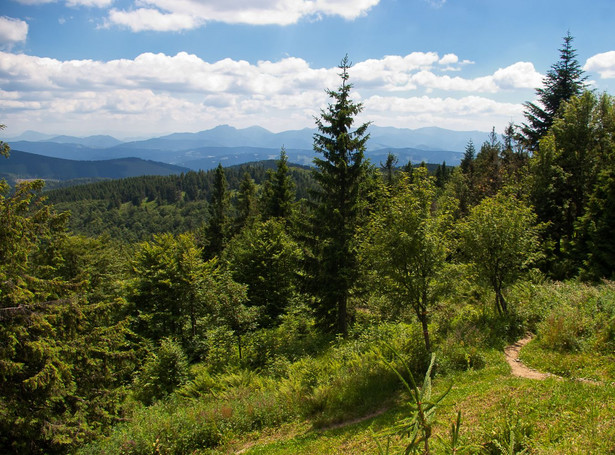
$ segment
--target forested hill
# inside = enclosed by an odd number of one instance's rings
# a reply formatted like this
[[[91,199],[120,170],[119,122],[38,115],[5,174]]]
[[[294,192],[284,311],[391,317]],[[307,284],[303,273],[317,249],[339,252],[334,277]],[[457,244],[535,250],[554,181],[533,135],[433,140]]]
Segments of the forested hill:
[[[38,178],[48,180],[67,180],[83,178],[96,178],[119,179],[129,177],[145,175],[163,175],[176,174],[187,171],[187,168],[138,158],[126,158],[96,161],[84,161],[55,158],[15,150],[11,150],[8,160],[3,160],[0,166],[0,176],[10,181],[17,179],[29,179]]]
[[[170,204],[178,202],[189,202],[208,199],[213,185],[215,170],[190,172],[172,175],[151,175],[127,178],[123,178],[52,190],[47,193],[48,200],[53,203],[75,202],[89,200],[95,200],[116,201],[122,203],[137,201],[144,202],[157,202],[161,204]],[[274,169],[276,165],[276,160],[268,160],[232,166],[225,169],[225,174],[230,190],[237,190],[243,176],[247,171],[258,186],[263,183],[268,169]],[[297,199],[308,198],[308,189],[313,183],[307,166],[291,165],[290,170],[291,176],[296,185]]]
[[[209,217],[208,206],[215,180],[215,170],[210,170],[163,176],[145,176],[103,181],[52,190],[46,193],[48,202],[61,211],[67,211],[71,213],[69,228],[74,233],[92,236],[108,234],[116,239],[131,242],[149,239],[154,234],[166,232],[179,233],[197,229],[207,222]],[[267,171],[276,168],[276,160],[270,160],[227,167],[224,171],[232,201],[234,203],[242,179],[247,172],[258,188],[263,184],[267,177]],[[295,186],[296,200],[308,198],[309,190],[314,184],[309,167],[298,165],[290,165],[289,172]]]

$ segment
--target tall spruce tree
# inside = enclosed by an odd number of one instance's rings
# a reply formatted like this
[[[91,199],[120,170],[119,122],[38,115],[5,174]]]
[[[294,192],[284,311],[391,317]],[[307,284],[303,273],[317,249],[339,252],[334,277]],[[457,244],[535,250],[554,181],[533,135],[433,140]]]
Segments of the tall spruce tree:
[[[525,103],[526,110],[525,115],[527,122],[522,125],[521,132],[526,146],[532,151],[537,149],[540,140],[547,132],[553,123],[562,102],[567,101],[574,96],[580,95],[586,87],[585,82],[587,78],[576,57],[576,51],[572,46],[573,37],[568,33],[564,38],[564,43],[560,51],[560,60],[553,65],[543,80],[543,87],[536,90],[539,103],[529,102]]]
[[[364,157],[365,145],[369,137],[367,130],[369,123],[365,123],[353,130],[355,116],[361,112],[362,105],[351,100],[350,94],[352,86],[348,81],[349,77],[348,71],[351,65],[346,55],[339,65],[341,84],[337,90],[326,90],[332,101],[316,120],[318,132],[314,136],[314,150],[323,156],[314,158],[315,167],[314,177],[320,187],[314,191],[315,203],[312,223],[317,244],[316,256],[318,264],[314,276],[317,284],[313,287],[317,297],[316,313],[322,327],[328,330],[346,335],[349,321],[348,302],[350,291],[357,274],[357,260],[353,242],[356,231],[362,197],[362,189],[369,166]]]

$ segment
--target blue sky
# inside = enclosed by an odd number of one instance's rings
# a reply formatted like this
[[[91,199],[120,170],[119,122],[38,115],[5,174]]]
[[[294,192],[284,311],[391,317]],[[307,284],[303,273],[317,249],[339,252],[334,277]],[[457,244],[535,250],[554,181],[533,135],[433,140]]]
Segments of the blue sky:
[[[355,99],[365,104],[360,120],[373,121],[376,125],[413,128],[435,126],[459,130],[490,130],[493,125],[500,132],[509,121],[523,122],[523,101],[534,100],[534,90],[558,56],[563,37],[568,31],[575,37],[574,45],[594,89],[615,94],[615,3],[611,0],[574,1],[570,0],[373,0],[1,0],[0,5],[0,123],[6,124],[5,137],[15,136],[26,130],[72,135],[111,134],[120,137],[154,136],[176,131],[200,131],[223,123],[239,127],[259,125],[274,131],[314,127],[314,118],[328,102],[324,89],[338,86],[337,65],[347,52],[354,65],[350,72]]]

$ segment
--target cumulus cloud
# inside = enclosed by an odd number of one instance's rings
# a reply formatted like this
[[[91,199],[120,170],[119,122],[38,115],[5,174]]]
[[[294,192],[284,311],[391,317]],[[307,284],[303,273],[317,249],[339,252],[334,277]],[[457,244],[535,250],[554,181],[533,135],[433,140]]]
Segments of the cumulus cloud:
[[[495,125],[504,126],[512,119],[521,119],[523,114],[523,105],[519,104],[499,102],[489,98],[474,96],[469,96],[460,98],[446,97],[433,97],[425,96],[404,98],[400,97],[386,97],[375,95],[364,101],[365,110],[370,112],[370,119],[376,123],[399,127],[409,127],[413,128],[436,125],[454,129],[475,129],[487,131]],[[389,112],[395,112],[395,116],[391,116]]]
[[[153,131],[196,130],[225,123],[241,126],[260,125],[275,131],[313,126],[313,118],[329,101],[324,89],[339,86],[338,68],[317,68],[300,58],[290,57],[275,61],[248,62],[229,58],[209,63],[196,55],[183,52],[171,56],[160,53],[144,53],[135,58],[105,61],[87,60],[59,60],[0,51],[0,116],[5,123],[31,125],[39,121],[45,125],[69,122],[74,125],[104,125],[118,131],[130,130],[129,135],[149,134]],[[416,52],[403,56],[387,56],[356,63],[350,70],[354,100],[365,102],[364,116],[382,125],[419,126],[427,124],[452,127],[483,121],[487,126],[503,124],[522,115],[522,105],[502,103],[492,98],[499,92],[533,87],[540,76],[530,63],[519,62],[488,75],[475,78],[452,77],[438,73],[444,65],[455,64],[455,58],[430,52]]]
[[[593,56],[588,59],[583,69],[587,71],[597,72],[601,78],[606,79],[611,78],[615,78],[615,51],[608,51],[610,52],[601,53]]]
[[[21,42],[26,40],[28,32],[28,24],[21,20],[4,16],[0,16],[0,46],[10,47],[16,43]]]
[[[234,24],[267,25],[288,25],[293,24],[306,17],[319,17],[323,15],[340,16],[348,20],[353,20],[367,13],[370,9],[378,4],[380,0],[232,0],[139,0],[135,4],[141,7],[133,10],[112,10],[108,19],[109,23],[130,27],[133,31],[152,30],[161,31],[180,30],[182,25],[187,29],[212,21]],[[161,26],[161,22],[173,21],[173,26]]]

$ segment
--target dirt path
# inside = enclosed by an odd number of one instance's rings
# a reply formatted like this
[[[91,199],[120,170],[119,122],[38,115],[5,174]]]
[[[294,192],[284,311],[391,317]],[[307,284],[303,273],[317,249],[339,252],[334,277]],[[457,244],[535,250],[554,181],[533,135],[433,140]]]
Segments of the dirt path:
[[[553,377],[554,376],[548,373],[543,373],[525,366],[519,359],[519,353],[522,347],[524,346],[532,340],[532,336],[529,335],[524,338],[509,346],[504,349],[506,359],[511,368],[511,374],[514,376],[530,379],[543,380],[549,377]]]

